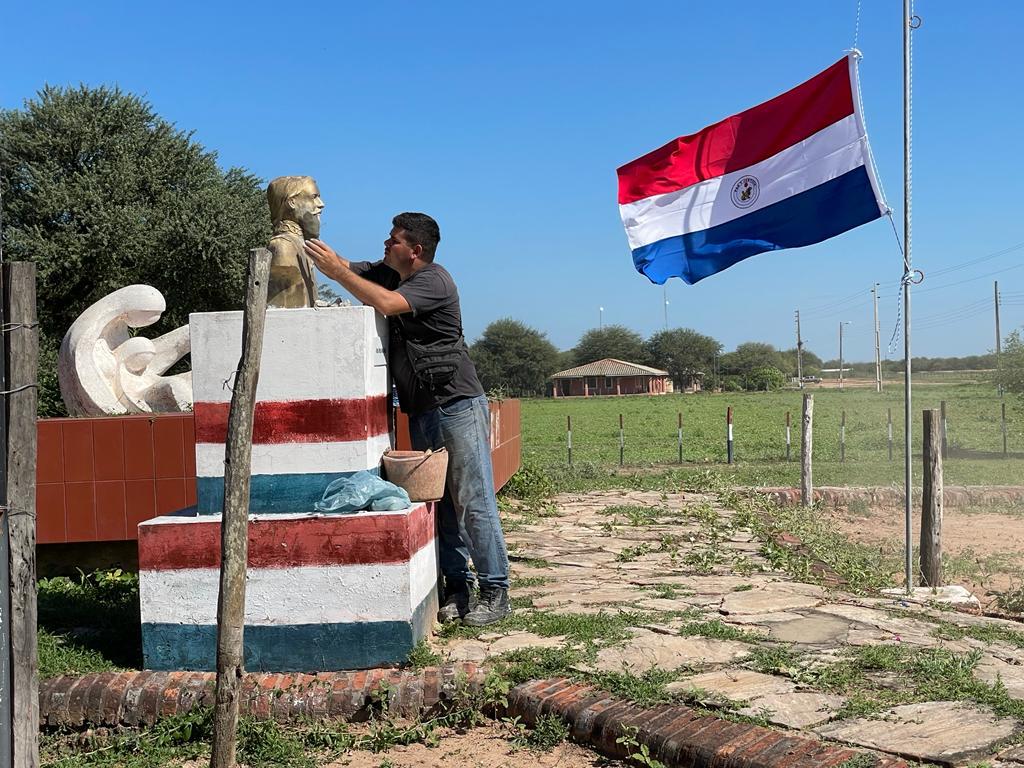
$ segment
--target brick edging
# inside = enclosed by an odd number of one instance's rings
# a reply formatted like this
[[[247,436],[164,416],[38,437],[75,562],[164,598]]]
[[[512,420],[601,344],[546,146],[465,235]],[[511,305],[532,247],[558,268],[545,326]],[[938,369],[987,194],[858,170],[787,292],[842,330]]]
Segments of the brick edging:
[[[485,677],[482,668],[474,662],[417,670],[386,669],[308,674],[251,673],[244,677],[240,701],[240,713],[283,722],[306,718],[339,718],[351,721],[365,720],[373,707],[380,706],[380,687],[387,685],[387,710],[398,717],[414,718],[444,705],[461,686],[476,691]],[[40,727],[67,728],[152,725],[159,718],[185,713],[196,707],[212,707],[214,703],[215,672],[165,672],[143,671],[62,676],[41,681],[39,688]]]
[[[683,705],[662,705],[648,709],[622,701],[601,690],[560,678],[525,683],[510,691],[507,713],[532,726],[543,715],[557,716],[569,725],[574,740],[588,744],[610,757],[623,760],[629,756],[626,746],[617,741],[634,728],[637,744],[648,746],[649,756],[671,767],[704,768],[723,766],[730,768],[834,768],[863,753],[856,750],[805,736],[701,714]],[[873,768],[907,768],[905,761],[872,752],[877,757]],[[639,752],[639,746],[634,746],[631,752]]]
[[[726,765],[730,768],[834,768],[860,754],[856,750],[805,736],[703,714],[685,706],[665,704],[650,708],[631,704],[592,686],[562,678],[526,682],[509,691],[506,713],[532,726],[544,715],[557,716],[568,724],[573,739],[615,759],[628,758],[630,749],[617,741],[636,727],[634,752],[646,744],[651,757],[671,767],[702,768]],[[416,671],[387,669],[310,674],[253,673],[245,676],[239,711],[261,718],[285,722],[306,718],[363,721],[380,702],[381,685],[388,687],[387,710],[392,715],[411,719],[441,710],[460,688],[479,692],[486,672],[479,664],[465,663]],[[40,683],[40,722],[43,727],[68,728],[152,725],[159,718],[185,713],[198,706],[213,706],[215,673],[143,671],[62,676]],[[878,754],[874,768],[907,768],[904,761]]]

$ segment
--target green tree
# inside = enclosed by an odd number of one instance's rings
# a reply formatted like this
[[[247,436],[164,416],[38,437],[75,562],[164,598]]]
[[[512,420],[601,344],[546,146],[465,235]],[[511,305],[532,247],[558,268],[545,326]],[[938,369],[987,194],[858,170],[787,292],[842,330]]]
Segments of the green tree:
[[[1022,341],[1020,330],[1015,330],[1004,340],[999,359],[999,366],[996,373],[997,382],[1007,391],[1019,395],[1024,399],[1024,341]]]
[[[709,374],[713,367],[715,355],[721,351],[721,344],[711,337],[690,329],[678,328],[659,332],[651,336],[644,344],[645,356],[651,365],[668,371],[678,387],[682,385],[686,377],[697,372]]]
[[[609,325],[599,329],[590,329],[581,338],[574,351],[576,366],[607,358],[612,358],[637,363],[644,363],[646,359],[643,340],[639,334],[621,325]]]
[[[558,370],[559,352],[544,334],[514,319],[504,318],[489,324],[479,339],[472,345],[471,355],[485,390],[500,390],[512,396],[542,395],[545,391],[547,378]]]
[[[768,367],[783,369],[787,367],[783,355],[771,344],[759,342],[746,342],[737,346],[735,351],[722,356],[720,360],[720,367],[723,374],[745,376],[757,368]]]
[[[769,391],[778,389],[785,384],[786,378],[782,371],[772,366],[761,366],[751,370],[743,378],[743,388],[749,391]]]
[[[260,180],[243,169],[220,170],[215,154],[204,149],[191,136],[159,117],[144,100],[113,87],[45,88],[21,110],[0,110],[0,191],[3,207],[3,246],[6,259],[35,261],[38,272],[38,312],[40,324],[40,414],[57,415],[64,411],[56,384],[55,355],[65,331],[84,309],[110,292],[130,284],[143,283],[156,287],[167,299],[167,311],[159,325],[145,332],[151,336],[186,323],[189,312],[240,309],[244,294],[244,278],[249,248],[265,244],[271,231]]]

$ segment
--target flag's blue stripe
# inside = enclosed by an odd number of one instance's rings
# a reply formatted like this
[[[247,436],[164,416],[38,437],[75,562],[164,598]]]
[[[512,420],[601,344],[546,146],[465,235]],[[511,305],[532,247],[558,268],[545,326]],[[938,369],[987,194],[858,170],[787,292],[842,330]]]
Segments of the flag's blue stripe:
[[[249,510],[251,514],[268,513],[314,513],[314,504],[322,499],[324,491],[333,480],[354,474],[354,472],[331,472],[291,474],[255,475],[251,476]],[[224,477],[197,477],[197,505],[199,514],[219,514],[223,511],[224,497]],[[379,476],[379,467],[365,470]]]
[[[372,668],[404,663],[418,642],[426,636],[432,626],[437,607],[436,592],[432,590],[406,621],[392,621],[297,625],[246,625],[244,632],[244,664],[246,671],[306,672]],[[142,623],[142,636],[145,668],[155,670],[179,670],[212,671],[216,669],[216,625]]]
[[[632,253],[637,270],[657,284],[664,284],[669,277],[678,276],[691,285],[746,258],[766,251],[805,246],[820,242],[882,216],[865,167],[861,166],[823,184],[737,219],[700,231],[669,238],[635,249]]]

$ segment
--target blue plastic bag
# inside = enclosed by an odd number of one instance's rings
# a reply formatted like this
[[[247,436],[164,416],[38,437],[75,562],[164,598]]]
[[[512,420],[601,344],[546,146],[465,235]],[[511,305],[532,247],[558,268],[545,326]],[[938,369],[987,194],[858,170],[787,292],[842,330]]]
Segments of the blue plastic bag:
[[[384,511],[393,511],[407,508],[411,506],[410,498],[405,490],[366,470],[332,481],[325,490],[322,499],[314,505],[316,511],[349,514],[363,510]]]

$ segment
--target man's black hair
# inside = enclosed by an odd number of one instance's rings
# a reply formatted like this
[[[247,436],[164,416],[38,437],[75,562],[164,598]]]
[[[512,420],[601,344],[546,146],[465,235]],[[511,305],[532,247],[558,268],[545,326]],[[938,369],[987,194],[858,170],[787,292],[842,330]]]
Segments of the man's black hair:
[[[436,249],[440,241],[440,233],[438,224],[433,218],[426,214],[417,212],[403,212],[393,218],[393,226],[404,231],[405,238],[410,245],[420,245],[422,249],[422,260],[429,263],[433,261]]]

